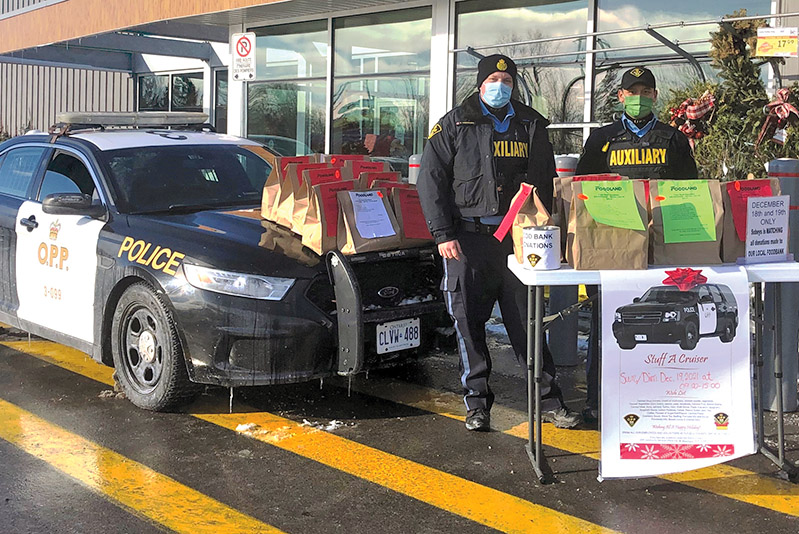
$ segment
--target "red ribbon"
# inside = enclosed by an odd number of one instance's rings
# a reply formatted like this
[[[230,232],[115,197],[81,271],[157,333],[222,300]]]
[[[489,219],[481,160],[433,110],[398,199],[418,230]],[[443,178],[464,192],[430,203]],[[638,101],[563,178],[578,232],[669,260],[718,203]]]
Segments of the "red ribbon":
[[[782,126],[792,113],[799,118],[799,110],[787,101],[790,94],[790,90],[786,88],[781,88],[776,93],[776,99],[765,106],[765,111],[768,113],[774,113],[780,118],[781,122],[779,126]]]
[[[493,234],[496,239],[501,242],[505,237],[513,224],[516,216],[526,201],[531,195],[533,190],[533,186],[529,184],[523,183],[521,185],[521,191],[512,204],[495,233]]]
[[[709,280],[705,276],[701,274],[701,270],[697,270],[690,268],[678,268],[671,271],[664,271],[670,276],[661,282],[665,285],[671,285],[675,286],[681,291],[687,291],[698,285],[706,283]]]

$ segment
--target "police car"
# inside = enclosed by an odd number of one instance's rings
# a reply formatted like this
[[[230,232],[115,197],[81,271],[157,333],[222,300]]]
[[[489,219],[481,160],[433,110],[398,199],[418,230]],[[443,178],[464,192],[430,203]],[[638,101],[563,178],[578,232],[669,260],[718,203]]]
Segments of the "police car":
[[[275,156],[257,142],[215,133],[202,126],[205,115],[141,114],[63,114],[55,134],[32,133],[0,143],[0,230],[1,236],[0,321],[80,350],[115,369],[116,378],[131,402],[145,409],[168,410],[190,401],[203,383],[230,387],[298,382],[337,374],[346,375],[395,363],[426,349],[446,317],[438,286],[441,269],[431,247],[345,257],[335,252],[323,259],[302,246],[299,236],[260,218],[261,194]]]
[[[627,350],[634,348],[639,343],[678,343],[683,350],[693,350],[701,337],[719,337],[722,343],[733,342],[739,322],[737,302],[734,295],[728,286],[721,284],[701,284],[683,292],[675,286],[658,286],[649,288],[641,297],[636,297],[631,304],[616,309],[612,330],[620,348]]]

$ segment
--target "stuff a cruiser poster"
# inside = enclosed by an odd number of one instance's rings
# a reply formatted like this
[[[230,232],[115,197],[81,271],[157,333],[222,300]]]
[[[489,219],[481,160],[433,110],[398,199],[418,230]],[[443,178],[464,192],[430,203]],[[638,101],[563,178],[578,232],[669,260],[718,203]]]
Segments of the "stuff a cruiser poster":
[[[602,439],[600,478],[612,478],[652,476],[695,469],[723,462],[755,452],[750,371],[749,288],[745,271],[738,266],[724,267],[666,268],[643,271],[602,271],[602,401],[601,405]]]

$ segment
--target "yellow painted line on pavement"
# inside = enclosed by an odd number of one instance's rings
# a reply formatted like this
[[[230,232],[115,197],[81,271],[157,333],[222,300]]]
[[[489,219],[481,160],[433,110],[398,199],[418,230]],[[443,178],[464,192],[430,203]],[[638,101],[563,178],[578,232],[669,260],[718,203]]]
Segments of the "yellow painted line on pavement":
[[[205,421],[249,436],[255,439],[387,488],[433,506],[503,532],[514,533],[541,532],[548,531],[562,533],[611,533],[615,531],[444,472],[293,421],[270,413],[260,412],[226,414],[195,406],[190,415]],[[110,385],[114,383],[105,370],[90,371],[91,367],[102,367],[83,353],[46,341],[26,342],[2,343],[7,346],[66,369]],[[246,425],[246,430],[238,430],[242,425]],[[239,409],[250,409],[239,405]]]
[[[281,531],[227,506],[143,465],[55,425],[0,398],[0,437],[27,453],[43,461],[102,495],[141,515],[178,533],[195,534],[216,534],[220,532],[235,534],[262,533],[280,533]]]
[[[660,476],[660,478],[739,501],[793,516],[799,517],[799,485],[724,464],[718,465],[687,472]],[[414,384],[379,378],[366,380],[353,380],[352,390],[461,421],[465,411],[461,396],[450,392],[442,392]],[[592,430],[574,430],[560,429],[551,424],[544,424],[542,431],[543,443],[548,446],[599,460],[600,432]],[[492,429],[527,440],[528,434],[527,413],[495,404],[491,411]]]

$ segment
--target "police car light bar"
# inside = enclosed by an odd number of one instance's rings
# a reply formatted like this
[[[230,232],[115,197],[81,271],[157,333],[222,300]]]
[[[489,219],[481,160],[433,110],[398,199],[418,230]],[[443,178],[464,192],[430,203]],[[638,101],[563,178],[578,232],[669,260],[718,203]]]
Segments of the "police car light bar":
[[[208,115],[204,113],[192,112],[66,112],[57,114],[56,121],[63,124],[108,126],[129,127],[150,127],[188,125],[201,125],[207,123]]]

